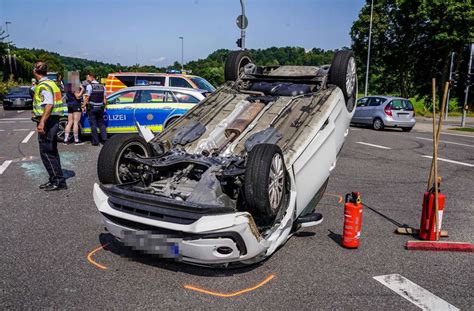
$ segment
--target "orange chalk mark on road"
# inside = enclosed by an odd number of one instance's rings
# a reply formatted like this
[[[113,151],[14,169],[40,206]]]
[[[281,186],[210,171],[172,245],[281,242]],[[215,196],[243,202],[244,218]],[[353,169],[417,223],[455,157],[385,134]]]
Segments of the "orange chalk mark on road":
[[[222,293],[208,290],[191,285],[184,285],[184,288],[188,289],[202,293],[218,297],[227,298],[236,296],[241,295],[245,293],[253,291],[261,287],[266,284],[270,281],[276,276],[272,274],[272,275],[269,276],[264,280],[256,285],[252,287],[246,288],[235,292],[229,293]]]
[[[343,201],[343,197],[341,195],[329,193],[324,193],[324,195],[326,195],[336,197],[338,198],[338,203],[342,203]]]
[[[100,269],[105,270],[109,269],[107,267],[101,264],[100,264],[93,260],[93,258],[92,258],[95,253],[103,249],[109,245],[111,243],[107,243],[107,244],[101,246],[95,249],[88,253],[87,258],[87,259],[89,262],[90,263],[99,268]]]

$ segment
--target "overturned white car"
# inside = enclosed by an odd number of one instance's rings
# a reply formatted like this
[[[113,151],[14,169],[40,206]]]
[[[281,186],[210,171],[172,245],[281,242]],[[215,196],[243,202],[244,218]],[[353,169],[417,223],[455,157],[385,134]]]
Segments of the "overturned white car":
[[[231,52],[225,66],[226,84],[150,141],[135,135],[118,135],[111,138],[101,151],[98,162],[98,173],[101,184],[94,185],[94,200],[107,230],[126,245],[145,252],[197,264],[216,266],[226,266],[230,263],[248,264],[257,262],[270,255],[300,228],[321,223],[322,215],[313,212],[324,191],[348,132],[357,92],[356,66],[352,51],[340,51],[336,53],[331,65],[322,67],[304,66],[256,66],[246,51]]]

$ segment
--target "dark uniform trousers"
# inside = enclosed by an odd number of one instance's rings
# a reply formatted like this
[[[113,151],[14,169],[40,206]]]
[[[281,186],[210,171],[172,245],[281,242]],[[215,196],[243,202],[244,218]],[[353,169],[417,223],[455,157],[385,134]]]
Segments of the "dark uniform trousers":
[[[92,142],[92,144],[97,145],[99,144],[99,136],[97,130],[98,127],[100,130],[100,134],[102,141],[106,142],[107,138],[106,127],[104,121],[104,110],[103,106],[97,106],[91,105],[89,112],[88,111],[89,122],[91,126]]]
[[[59,185],[65,185],[65,180],[61,166],[59,153],[57,147],[57,135],[59,127],[59,118],[52,116],[47,119],[45,126],[45,134],[39,134],[38,136],[40,155],[43,163],[49,175],[49,181],[54,184]]]

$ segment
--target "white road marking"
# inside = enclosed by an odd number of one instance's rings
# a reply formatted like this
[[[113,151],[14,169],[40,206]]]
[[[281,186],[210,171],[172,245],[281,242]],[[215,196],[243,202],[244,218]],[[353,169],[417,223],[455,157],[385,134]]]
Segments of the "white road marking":
[[[31,118],[2,118],[4,119],[0,119],[0,120],[11,121],[27,120],[31,120]]]
[[[471,164],[457,161],[441,158],[438,157],[438,160],[441,161],[456,164],[470,167],[474,167],[474,164]],[[431,159],[433,158],[432,156],[422,155],[422,157]]]
[[[21,123],[32,123],[32,121],[30,120],[14,120],[4,121],[0,119],[0,123],[3,124]]]
[[[356,142],[356,143],[369,146],[382,149],[391,150],[392,148],[379,145],[372,144],[363,142]]]
[[[29,131],[32,129],[13,129],[13,131]]]
[[[34,135],[35,131],[30,131],[30,133],[23,139],[22,143],[26,144],[27,142],[28,144],[29,139]]]
[[[1,176],[4,172],[12,162],[12,160],[7,160],[5,161],[4,161],[2,165],[0,167],[0,174]]]
[[[350,131],[359,131],[362,129],[350,128]]]
[[[440,140],[439,142],[445,143],[448,144],[453,144],[457,145],[470,147],[474,147],[474,145],[465,144],[461,143],[445,141]],[[421,137],[415,137],[418,139],[424,140],[433,141],[433,139]]]
[[[454,306],[420,286],[416,284],[404,277],[398,274],[392,274],[388,275],[376,276],[373,278],[393,291],[423,310],[460,310]]]
[[[17,114],[18,113],[24,112],[21,110],[17,110]]]
[[[1,132],[2,130],[2,132],[6,130],[2,129],[0,129]]]

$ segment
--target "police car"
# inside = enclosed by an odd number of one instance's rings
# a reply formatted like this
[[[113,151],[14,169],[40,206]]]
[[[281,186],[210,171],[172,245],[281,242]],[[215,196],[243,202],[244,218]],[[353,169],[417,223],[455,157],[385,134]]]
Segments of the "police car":
[[[186,88],[206,90],[209,94],[215,91],[215,87],[202,77],[191,75],[187,72],[184,72],[180,70],[169,70],[165,73],[142,73],[132,72],[110,73],[104,83],[106,90],[108,96],[126,87],[140,86],[144,86],[148,85],[153,86],[180,87]]]
[[[104,118],[108,134],[123,133],[136,133],[138,130],[136,126],[136,122],[146,127],[154,132],[160,132],[193,107],[206,97],[203,95],[209,91],[206,90],[183,88],[152,86],[140,86],[125,88],[107,97],[107,103]],[[91,127],[86,113],[83,113],[80,124],[82,135],[90,135],[91,131]],[[60,121],[58,137],[61,141],[64,139],[64,130],[67,123],[67,118]]]

